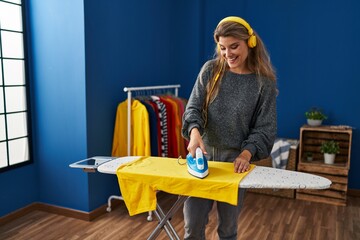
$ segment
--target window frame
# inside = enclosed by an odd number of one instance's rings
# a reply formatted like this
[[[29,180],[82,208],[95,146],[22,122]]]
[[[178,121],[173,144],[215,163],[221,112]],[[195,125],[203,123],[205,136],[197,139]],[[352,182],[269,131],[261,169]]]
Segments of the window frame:
[[[0,167],[0,173],[4,172],[24,166],[28,165],[33,163],[32,135],[31,106],[31,101],[30,95],[31,91],[30,86],[29,62],[27,28],[27,24],[25,0],[21,0],[20,3],[15,3],[8,1],[4,0],[0,0],[0,2],[17,5],[21,7],[22,27],[22,31],[17,31],[6,29],[0,28],[1,31],[5,31],[19,33],[23,34],[22,44],[23,42],[23,58],[11,58],[3,56],[1,33],[0,36],[0,50],[1,56],[0,58],[1,66],[0,70],[2,74],[1,78],[2,82],[3,92],[5,92],[5,87],[4,64],[4,60],[10,59],[19,60],[24,60],[24,81],[23,85],[10,85],[13,86],[21,86],[25,87],[25,98],[26,102],[25,104],[26,110],[18,112],[24,112],[26,115],[27,135],[25,137],[13,138],[9,139],[8,134],[8,122],[6,118],[7,113],[6,106],[5,93],[3,97],[4,99],[4,111],[3,115],[5,119],[5,123],[6,139],[0,142],[6,142],[7,160],[7,166]],[[27,139],[28,143],[28,160],[19,163],[11,164],[10,165],[9,147],[9,141],[21,138]]]

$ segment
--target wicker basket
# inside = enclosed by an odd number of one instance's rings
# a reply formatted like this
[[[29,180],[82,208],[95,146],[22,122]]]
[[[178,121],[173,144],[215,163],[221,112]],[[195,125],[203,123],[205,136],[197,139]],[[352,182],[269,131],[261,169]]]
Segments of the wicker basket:
[[[291,189],[248,189],[247,192],[252,192],[270,195],[289,198],[295,198],[295,190]],[[296,170],[298,154],[298,147],[299,141],[294,139],[286,139],[291,145],[289,156],[286,169],[289,170]],[[254,165],[261,166],[272,167],[272,161],[271,156],[267,158],[259,161],[253,162]]]

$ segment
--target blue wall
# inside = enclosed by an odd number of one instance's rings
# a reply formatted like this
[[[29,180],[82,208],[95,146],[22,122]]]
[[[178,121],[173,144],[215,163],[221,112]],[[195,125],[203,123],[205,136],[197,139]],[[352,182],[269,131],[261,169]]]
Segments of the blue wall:
[[[236,15],[243,16],[260,35],[265,43],[271,55],[272,60],[277,70],[279,94],[278,99],[278,135],[282,137],[295,138],[299,139],[300,128],[306,121],[303,113],[313,106],[321,107],[330,118],[323,123],[329,125],[349,125],[354,127],[353,136],[350,173],[349,174],[349,188],[360,189],[360,181],[356,176],[360,171],[360,137],[358,132],[360,127],[360,112],[358,108],[360,101],[358,97],[360,86],[360,76],[358,58],[360,51],[360,17],[357,12],[360,7],[360,2],[353,0],[339,1],[335,0],[325,1],[314,1],[310,0],[296,1],[275,0],[271,1],[262,0],[240,1],[217,1],[205,1],[206,11],[204,18],[207,19],[205,28],[205,36],[206,56],[211,55],[214,45],[212,37],[213,29],[221,18],[228,15]]]
[[[175,3],[165,0],[149,1],[145,0],[124,2],[120,1],[105,1],[101,4],[95,0],[84,2],[85,17],[86,61],[86,84],[87,138],[88,156],[101,155],[110,156],[111,152],[114,124],[117,105],[126,98],[126,93],[122,91],[124,87],[155,85],[162,85],[183,83],[185,79],[193,79],[199,67],[199,38],[197,33],[199,26],[192,22],[199,22],[199,3],[191,1],[183,3],[179,1]],[[111,193],[118,192],[118,186],[116,177],[102,174],[89,175],[90,191],[89,198],[92,209],[104,202],[103,196],[107,196]],[[187,36],[182,34],[183,28],[194,37],[194,44],[189,46],[185,40]],[[188,54],[180,50],[186,47],[197,56],[188,61]],[[190,88],[193,83],[189,82]]]
[[[76,208],[82,210],[89,210],[88,197],[87,176],[69,168],[69,164],[87,156],[86,136],[85,61],[83,5],[82,1],[73,1],[69,0],[63,1],[47,1],[33,0],[28,2],[29,18],[29,35],[31,55],[31,75],[30,83],[32,90],[32,101],[34,153],[34,160],[37,164],[38,184],[39,193],[37,201],[57,205]]]
[[[264,16],[263,23],[259,28],[259,32],[264,32],[266,40],[273,56],[273,60],[279,72],[279,87],[280,93],[278,102],[279,130],[279,136],[299,137],[299,127],[305,123],[304,112],[312,106],[318,106],[324,109],[329,118],[324,124],[337,125],[349,125],[354,127],[351,160],[351,166],[349,176],[349,188],[360,189],[360,182],[357,175],[360,171],[360,139],[359,135],[360,119],[360,111],[356,111],[360,102],[357,97],[360,87],[360,73],[358,69],[358,57],[360,53],[360,17],[356,9],[360,9],[360,2],[354,0],[336,1],[273,1],[272,11],[269,11],[270,4],[261,6],[262,1],[249,1],[249,12],[258,11],[260,15]],[[260,19],[254,23],[259,24]]]
[[[324,124],[345,124],[355,127],[352,148],[349,188],[360,189],[360,183],[355,177],[360,170],[360,154],[358,130],[360,122],[357,95],[360,73],[356,71],[357,57],[360,52],[359,40],[360,18],[355,12],[360,6],[356,0],[303,1],[230,0],[218,1],[213,0],[181,1],[153,0],[121,1],[71,0],[57,1],[28,0],[28,4],[32,96],[34,164],[0,174],[0,182],[7,182],[0,195],[0,216],[37,201],[86,211],[90,211],[105,203],[109,194],[118,193],[116,177],[103,174],[89,174],[67,167],[71,163],[93,155],[110,155],[114,122],[117,104],[127,98],[122,87],[170,84],[181,84],[180,95],[187,98],[202,64],[213,55],[214,44],[212,34],[219,20],[228,15],[238,15],[244,17],[261,36],[267,46],[277,70],[279,91],[278,104],[279,137],[299,138],[299,128],[305,123],[304,112],[313,105],[323,108],[330,118]]]
[[[0,217],[5,215],[11,212],[37,201],[39,192],[37,187],[38,185],[38,175],[36,171],[36,164],[26,165],[26,166],[9,171],[0,173],[1,190],[0,191]]]

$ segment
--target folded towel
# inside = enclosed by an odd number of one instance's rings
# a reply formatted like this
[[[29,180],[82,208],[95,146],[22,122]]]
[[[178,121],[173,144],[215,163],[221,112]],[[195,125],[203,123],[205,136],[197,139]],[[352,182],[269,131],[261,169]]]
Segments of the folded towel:
[[[289,157],[290,143],[285,140],[281,139],[276,139],[271,152],[272,162],[273,167],[275,168],[282,169],[286,169],[288,158]]]

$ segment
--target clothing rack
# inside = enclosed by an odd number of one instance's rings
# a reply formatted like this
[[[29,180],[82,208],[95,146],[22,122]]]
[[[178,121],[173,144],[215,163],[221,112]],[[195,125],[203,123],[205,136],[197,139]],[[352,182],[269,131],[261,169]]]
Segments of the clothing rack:
[[[132,92],[135,92],[144,91],[147,96],[150,90],[152,92],[149,94],[154,94],[153,90],[155,90],[174,89],[174,93],[177,98],[178,96],[178,89],[182,86],[178,84],[174,85],[168,85],[154,86],[134,87],[124,87],[124,92],[127,92],[127,105],[128,103],[127,112],[127,153],[129,157],[131,153],[131,106]]]

